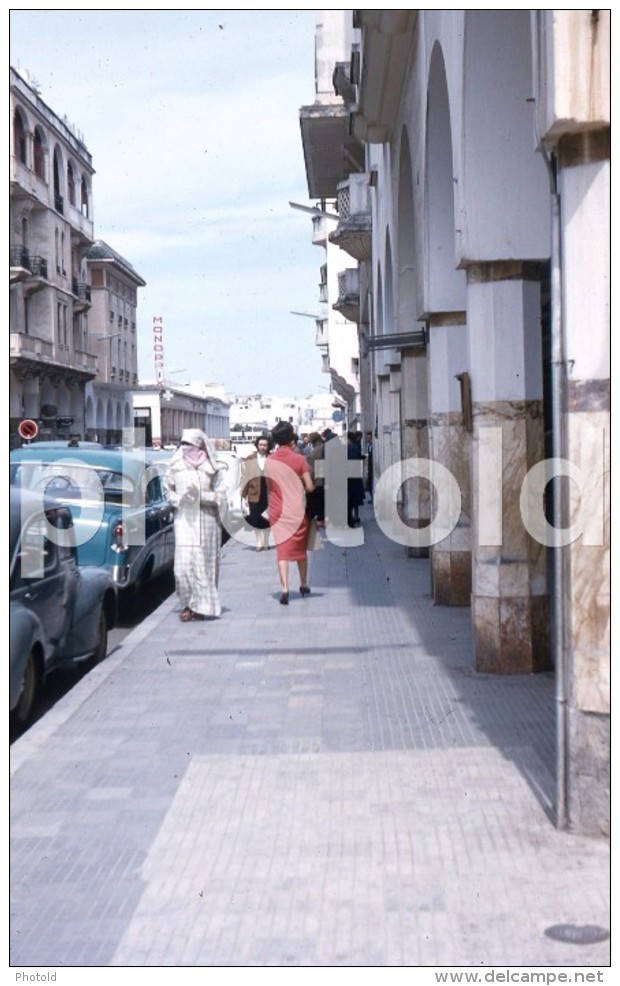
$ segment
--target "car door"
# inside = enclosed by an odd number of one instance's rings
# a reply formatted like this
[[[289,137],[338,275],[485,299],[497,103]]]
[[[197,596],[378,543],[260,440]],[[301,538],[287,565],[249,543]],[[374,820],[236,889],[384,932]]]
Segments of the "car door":
[[[174,516],[173,508],[163,496],[160,475],[150,479],[147,485],[145,500],[147,537],[152,538],[155,549],[155,571],[162,571],[172,565],[174,556],[174,534],[173,530]]]
[[[78,572],[75,565],[65,565],[68,549],[59,546],[54,537],[50,538],[44,514],[39,514],[27,519],[21,534],[11,573],[11,599],[31,610],[38,619],[42,628],[45,641],[47,660],[61,648],[71,622],[74,600],[77,587]]]

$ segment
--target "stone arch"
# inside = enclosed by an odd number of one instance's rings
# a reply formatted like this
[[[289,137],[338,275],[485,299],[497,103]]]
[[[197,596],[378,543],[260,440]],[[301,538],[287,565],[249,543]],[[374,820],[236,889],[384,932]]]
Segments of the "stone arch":
[[[450,107],[445,63],[441,46],[435,43],[430,60],[427,100],[427,122],[425,175],[426,189],[426,251],[427,260],[425,310],[429,312],[439,312],[464,310],[466,303],[466,281],[464,272],[457,269],[455,233],[455,175]]]
[[[400,146],[398,184],[398,247],[397,251],[398,263],[398,331],[402,333],[413,330],[418,310],[416,294],[417,268],[416,261],[414,215],[413,178],[408,130],[404,127],[401,137]]]
[[[85,426],[87,430],[96,430],[96,426],[97,422],[95,406],[92,396],[89,395],[86,400],[85,407]]]

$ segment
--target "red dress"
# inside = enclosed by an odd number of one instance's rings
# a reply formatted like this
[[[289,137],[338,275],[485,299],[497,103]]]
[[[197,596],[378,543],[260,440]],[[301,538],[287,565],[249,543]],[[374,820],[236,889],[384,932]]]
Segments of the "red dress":
[[[301,479],[302,474],[310,472],[306,457],[287,446],[279,446],[267,459],[265,466],[268,481],[269,501],[269,519],[272,535],[276,543],[276,557],[278,561],[303,561],[307,555],[308,520],[305,514],[305,492]]]

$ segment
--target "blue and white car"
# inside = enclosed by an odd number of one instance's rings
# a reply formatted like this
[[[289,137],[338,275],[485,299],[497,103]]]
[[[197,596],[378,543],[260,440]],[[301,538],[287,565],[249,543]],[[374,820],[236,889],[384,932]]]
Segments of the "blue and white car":
[[[33,445],[10,452],[10,482],[12,486],[33,491],[40,496],[51,496],[72,508],[79,566],[96,566],[107,572],[119,589],[140,592],[151,579],[172,572],[174,560],[174,514],[172,506],[164,499],[161,474],[166,465],[151,462],[144,455],[99,448],[39,448]]]

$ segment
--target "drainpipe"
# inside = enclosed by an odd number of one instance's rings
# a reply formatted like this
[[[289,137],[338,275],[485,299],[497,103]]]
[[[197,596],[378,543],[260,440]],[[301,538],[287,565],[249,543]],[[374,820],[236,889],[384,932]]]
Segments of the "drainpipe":
[[[552,205],[551,266],[551,386],[552,452],[554,458],[565,458],[566,442],[563,413],[564,403],[566,362],[564,344],[564,327],[562,297],[561,222],[561,198],[558,190],[556,168],[543,144],[540,134],[539,104],[541,91],[540,65],[541,21],[545,14],[544,10],[533,11],[534,36],[533,40],[534,76],[536,89],[535,132],[538,148],[542,154],[549,174]],[[565,553],[563,546],[554,543],[552,555],[553,565],[552,623],[555,678],[556,730],[556,827],[566,829],[568,825],[567,731],[568,727],[567,665],[565,588],[567,584]],[[568,518],[565,484],[556,479],[553,483],[553,513],[556,530],[562,530]]]

